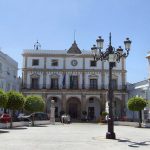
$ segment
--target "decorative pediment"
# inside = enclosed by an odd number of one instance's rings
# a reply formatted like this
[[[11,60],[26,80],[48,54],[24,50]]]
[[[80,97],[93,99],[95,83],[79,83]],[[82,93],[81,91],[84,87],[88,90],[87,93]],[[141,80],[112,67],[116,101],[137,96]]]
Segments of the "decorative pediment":
[[[98,78],[98,75],[94,74],[92,74],[87,77],[91,78]]]
[[[118,79],[118,76],[114,74],[112,74],[112,79]]]
[[[59,75],[57,74],[52,74],[51,73],[50,78],[59,78]]]
[[[31,76],[31,78],[39,78],[41,76],[36,73],[33,73]]]

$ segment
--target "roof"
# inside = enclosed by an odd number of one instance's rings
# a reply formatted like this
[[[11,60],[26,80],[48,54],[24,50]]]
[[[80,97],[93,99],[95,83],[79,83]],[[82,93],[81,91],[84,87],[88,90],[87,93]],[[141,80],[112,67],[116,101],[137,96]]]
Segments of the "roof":
[[[54,54],[58,55],[56,54],[70,55],[72,54],[77,55],[92,55],[91,51],[87,50],[80,51],[82,52],[80,53],[68,53],[68,51],[66,50],[39,50],[29,49],[25,49],[24,51],[23,49],[23,54]]]
[[[18,62],[16,61],[12,58],[6,54],[1,51],[0,52],[0,58],[1,58],[7,62],[15,66],[16,67],[18,67]]]
[[[67,53],[76,54],[81,54],[82,53],[80,49],[78,47],[76,43],[76,41],[74,41],[74,42],[67,52]]]

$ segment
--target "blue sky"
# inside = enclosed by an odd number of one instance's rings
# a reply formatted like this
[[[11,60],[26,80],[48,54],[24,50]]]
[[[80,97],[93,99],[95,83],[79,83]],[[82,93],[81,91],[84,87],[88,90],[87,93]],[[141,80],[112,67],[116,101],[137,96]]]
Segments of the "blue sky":
[[[38,39],[42,46],[42,49],[48,49],[59,50],[68,49],[73,42],[74,38],[73,34],[76,29],[76,40],[80,49],[90,50],[91,46],[95,43],[96,38],[100,35],[104,38],[105,42],[105,49],[108,45],[109,32],[113,33],[112,34],[112,45],[116,48],[121,45],[123,48],[124,46],[123,42],[127,36],[132,40],[132,48],[129,56],[127,59],[127,81],[132,83],[143,80],[148,78],[148,62],[145,57],[150,49],[150,37],[149,39],[150,31],[150,0],[0,0],[0,46],[2,51],[10,56],[15,59],[18,63],[20,69],[22,66],[22,49],[32,49],[35,42]],[[21,70],[19,70],[19,75],[21,75]]]

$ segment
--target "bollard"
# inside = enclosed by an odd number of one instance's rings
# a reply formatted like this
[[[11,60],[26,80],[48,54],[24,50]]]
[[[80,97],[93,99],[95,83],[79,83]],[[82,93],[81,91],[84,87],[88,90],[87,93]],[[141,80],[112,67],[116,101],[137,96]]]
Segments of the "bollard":
[[[30,120],[29,125],[30,128],[32,124],[32,123]]]

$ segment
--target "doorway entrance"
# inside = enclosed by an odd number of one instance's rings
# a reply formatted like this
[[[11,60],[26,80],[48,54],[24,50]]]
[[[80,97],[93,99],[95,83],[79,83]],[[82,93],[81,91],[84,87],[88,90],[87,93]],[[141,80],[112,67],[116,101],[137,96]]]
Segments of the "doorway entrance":
[[[71,118],[72,119],[77,120],[81,118],[81,104],[78,98],[72,97],[67,101],[67,112],[66,110],[67,114],[69,114]]]
[[[78,105],[74,103],[75,104],[71,103],[69,105],[69,115],[72,117],[70,118],[77,119],[78,115]]]
[[[94,107],[88,107],[88,118],[89,120],[93,120],[95,115],[95,112]]]

